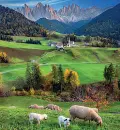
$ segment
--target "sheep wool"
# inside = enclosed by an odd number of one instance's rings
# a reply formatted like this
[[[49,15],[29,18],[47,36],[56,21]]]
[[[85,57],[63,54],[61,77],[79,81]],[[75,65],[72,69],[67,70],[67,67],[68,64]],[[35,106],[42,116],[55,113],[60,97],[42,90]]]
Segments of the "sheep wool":
[[[71,116],[71,119],[75,120],[73,119],[77,118],[85,120],[94,121],[99,125],[102,125],[102,118],[95,112],[96,111],[91,108],[82,106],[75,105],[71,107],[69,111]]]
[[[34,113],[30,113],[29,116],[29,120],[31,124],[35,118],[35,121],[36,119],[39,125],[41,120],[46,120],[48,118],[46,114],[40,114]]]
[[[53,104],[49,104],[44,108],[52,109],[50,110],[62,111],[62,109],[58,106]]]

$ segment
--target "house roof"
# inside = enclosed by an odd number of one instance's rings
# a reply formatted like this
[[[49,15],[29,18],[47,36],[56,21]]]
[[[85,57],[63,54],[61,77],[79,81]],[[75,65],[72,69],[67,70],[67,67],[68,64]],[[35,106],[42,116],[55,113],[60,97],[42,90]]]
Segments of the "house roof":
[[[63,46],[63,43],[59,43],[61,42],[57,43],[56,47],[57,46]]]

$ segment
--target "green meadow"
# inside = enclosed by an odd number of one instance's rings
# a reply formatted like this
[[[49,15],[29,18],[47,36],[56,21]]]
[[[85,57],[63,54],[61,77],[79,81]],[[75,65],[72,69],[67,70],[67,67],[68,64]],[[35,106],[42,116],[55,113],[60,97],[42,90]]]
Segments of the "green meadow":
[[[58,65],[60,64],[62,65],[64,70],[67,68],[74,70],[78,72],[80,81],[81,84],[85,84],[97,82],[102,81],[104,80],[103,73],[105,65],[109,64],[110,63],[119,64],[120,62],[120,51],[117,53],[115,53],[115,50],[120,50],[120,49],[116,48],[101,48],[85,47],[80,44],[82,43],[77,43],[79,47],[69,48],[65,48],[65,50],[61,52],[56,50],[55,47],[49,47],[48,44],[51,41],[60,41],[60,38],[58,39],[47,40],[46,38],[37,37],[39,38],[32,37],[32,39],[36,39],[41,41],[42,45],[36,45],[21,43],[12,42],[0,41],[0,50],[6,51],[9,53],[12,63],[8,64],[1,64],[0,67],[0,71],[3,75],[4,82],[7,83],[8,81],[12,81],[17,79],[19,77],[25,77],[25,73],[26,67],[27,62],[31,62],[33,60],[37,61],[40,64],[42,73],[45,75],[49,73],[51,70],[51,66],[54,64]],[[20,37],[16,36],[14,38],[15,41],[20,40],[25,40],[30,39],[29,37],[19,36]]]
[[[73,105],[75,104],[89,106],[89,104],[85,103],[75,103],[67,102],[69,103],[61,102],[55,102],[53,103],[59,105],[63,110],[62,112],[58,112],[49,110],[39,110],[29,109],[28,107],[32,104],[44,105],[45,107],[48,103],[52,103],[54,102],[50,102],[43,100],[39,99],[41,98],[31,97],[10,97],[8,98],[0,98],[0,129],[3,130],[64,130],[64,127],[60,128],[58,124],[58,116],[63,115],[67,117],[70,117],[69,112],[69,108]],[[105,107],[104,106],[102,110],[100,110],[99,115],[102,117],[103,123],[102,127],[96,127],[96,123],[95,122],[91,122],[89,126],[89,122],[85,122],[82,120],[78,120],[78,119],[71,123],[70,127],[67,129],[72,130],[114,130],[119,130],[120,126],[120,118],[119,114],[116,113],[120,111],[120,103],[118,102],[114,102],[116,103],[109,104],[109,106]],[[28,115],[32,112],[41,113],[39,114],[45,113],[48,115],[48,119],[44,121],[41,121],[40,125],[37,125],[36,122],[33,124],[31,124],[30,125]],[[12,108],[11,106],[15,106],[17,108]],[[94,104],[90,106],[90,107],[94,107]]]

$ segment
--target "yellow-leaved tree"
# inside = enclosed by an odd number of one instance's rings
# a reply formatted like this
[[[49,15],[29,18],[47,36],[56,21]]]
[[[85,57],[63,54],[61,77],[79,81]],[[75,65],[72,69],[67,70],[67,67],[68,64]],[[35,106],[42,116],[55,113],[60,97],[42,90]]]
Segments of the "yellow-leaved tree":
[[[69,69],[66,69],[64,73],[64,80],[66,84],[67,88],[71,89],[75,89],[74,88],[79,86],[80,84],[79,76],[77,72]]]
[[[79,77],[77,72],[73,71],[72,72],[72,76],[71,74],[70,80],[72,88],[77,87],[80,85]]]

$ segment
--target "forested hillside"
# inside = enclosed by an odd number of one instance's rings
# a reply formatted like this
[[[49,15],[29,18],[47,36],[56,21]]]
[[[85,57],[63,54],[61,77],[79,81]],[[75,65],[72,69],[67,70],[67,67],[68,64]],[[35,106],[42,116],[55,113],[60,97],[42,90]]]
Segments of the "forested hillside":
[[[97,36],[108,37],[113,38],[119,40],[120,40],[120,14],[119,16],[120,8],[120,4],[119,4],[114,7],[108,10],[100,15],[94,19],[89,23],[86,25],[85,25],[77,30],[76,33],[76,34],[80,35],[84,34],[85,35]]]
[[[21,14],[11,9],[1,6],[0,7],[0,35],[19,35],[34,36],[46,36],[46,31],[45,29],[34,22],[31,21],[26,18]]]

